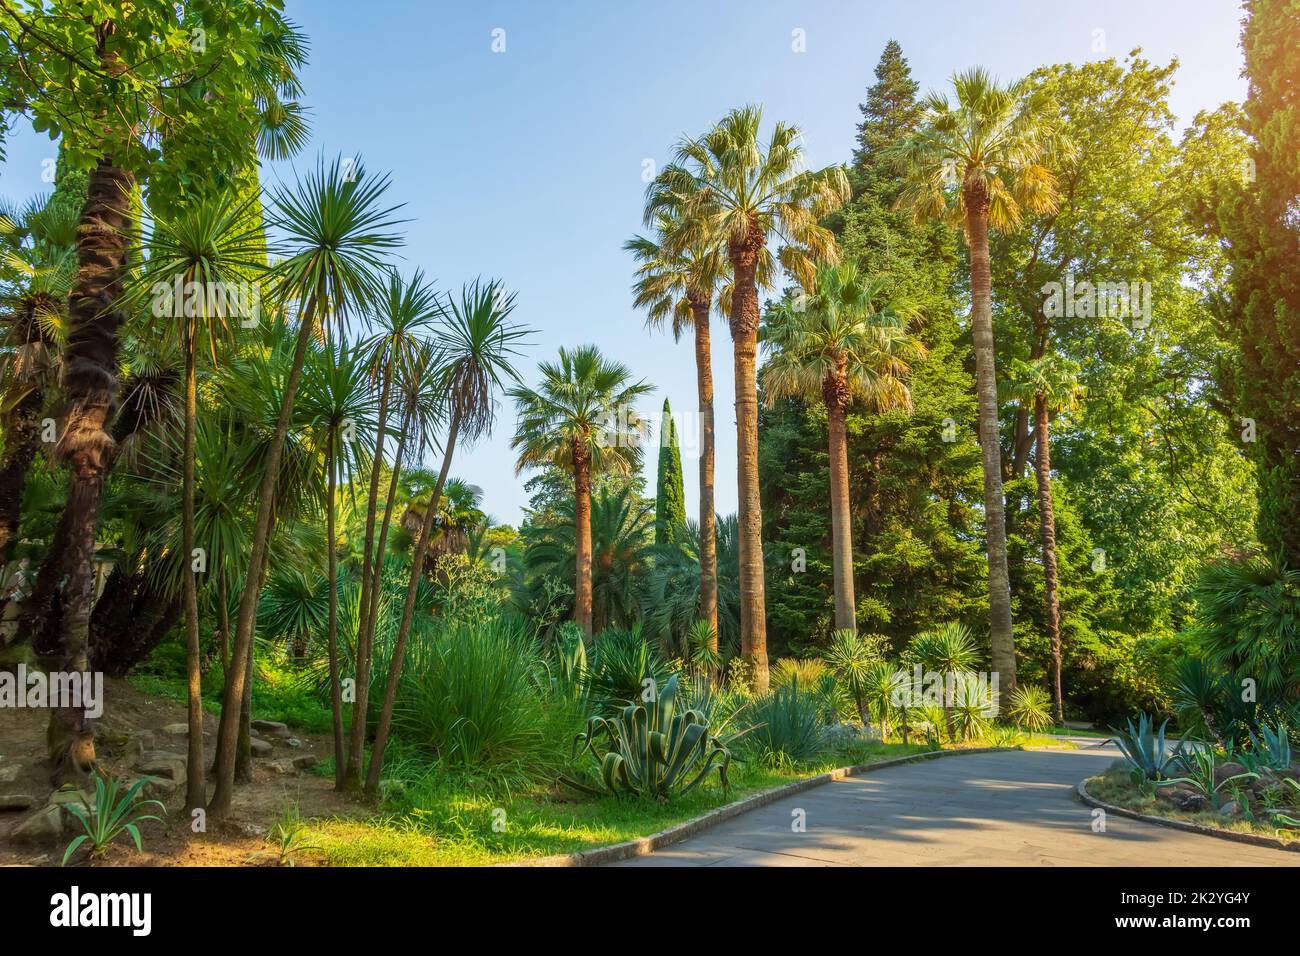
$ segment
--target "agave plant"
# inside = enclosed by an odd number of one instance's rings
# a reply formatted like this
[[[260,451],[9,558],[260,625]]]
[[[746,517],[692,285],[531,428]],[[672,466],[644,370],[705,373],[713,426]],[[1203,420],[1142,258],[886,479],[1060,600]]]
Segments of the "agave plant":
[[[1249,733],[1252,754],[1260,766],[1270,770],[1282,770],[1290,767],[1292,760],[1292,750],[1290,745],[1288,728],[1280,720],[1276,725],[1276,730],[1266,725],[1261,725],[1259,737]]]
[[[1182,775],[1157,782],[1156,787],[1184,784],[1191,786],[1200,794],[1209,799],[1215,811],[1220,808],[1222,794],[1225,789],[1231,790],[1235,784],[1258,779],[1259,773],[1248,771],[1230,776],[1216,783],[1215,778],[1215,761],[1214,752],[1208,747],[1183,750],[1175,758]]]
[[[673,675],[652,700],[627,705],[615,718],[592,716],[586,730],[575,738],[575,759],[590,751],[599,759],[602,790],[566,776],[560,778],[561,782],[577,790],[599,796],[605,793],[666,801],[675,795],[687,793],[702,782],[711,770],[717,769],[722,787],[728,787],[727,771],[733,757],[722,739],[710,732],[709,720],[701,711],[690,709],[679,710],[677,704],[679,685],[677,675]],[[605,748],[603,756],[598,753],[603,740]]]
[[[159,816],[144,812],[151,804],[166,813],[163,804],[156,800],[141,800],[141,791],[153,777],[141,778],[123,793],[117,780],[95,774],[95,798],[93,807],[83,795],[81,806],[70,802],[65,808],[81,825],[84,831],[70,842],[64,853],[62,861],[63,866],[84,843],[89,845],[91,859],[102,857],[113,842],[124,832],[131,836],[138,851],[142,851],[142,842],[138,824],[150,820],[161,820]]]
[[[1274,823],[1282,827],[1291,828],[1300,828],[1300,820],[1281,811],[1273,810],[1272,815]],[[1296,791],[1296,798],[1300,801],[1300,782],[1293,778],[1282,778],[1283,785],[1288,786]]]
[[[1168,777],[1170,768],[1176,766],[1185,750],[1181,741],[1171,753],[1166,745],[1167,718],[1157,730],[1153,730],[1153,719],[1143,712],[1135,726],[1132,719],[1127,720],[1126,731],[1110,728],[1115,733],[1114,741],[1124,755],[1129,767],[1131,777],[1136,781],[1157,781]]]

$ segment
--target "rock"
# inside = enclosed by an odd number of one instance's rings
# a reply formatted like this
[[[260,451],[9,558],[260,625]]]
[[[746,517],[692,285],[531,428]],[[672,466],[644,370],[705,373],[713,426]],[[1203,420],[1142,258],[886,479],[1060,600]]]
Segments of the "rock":
[[[21,812],[31,809],[36,803],[36,799],[29,794],[22,793],[0,794],[0,813],[9,812]]]
[[[250,727],[259,731],[262,734],[274,737],[285,738],[291,736],[289,729],[286,724],[277,721],[263,720],[252,720]]]
[[[135,769],[143,775],[166,778],[176,782],[183,782],[186,778],[186,771],[187,761],[183,755],[162,751],[156,751],[144,755],[135,765]]]
[[[1207,811],[1210,805],[1206,797],[1190,789],[1181,786],[1163,791],[1162,795],[1165,799],[1179,810],[1194,813]]]
[[[128,738],[125,751],[128,758],[139,758],[155,749],[155,738],[152,731],[146,730],[132,733]]]
[[[70,804],[84,808],[88,806],[93,808],[94,803],[86,793],[71,786],[67,786],[56,791],[50,795],[48,803],[60,807]]]
[[[292,758],[285,758],[268,762],[267,767],[277,773],[288,776],[298,775],[299,769]]]
[[[58,805],[50,804],[37,811],[17,826],[11,833],[9,839],[12,844],[38,844],[58,840],[63,832],[63,813]]]
[[[1219,815],[1227,819],[1231,819],[1241,816],[1241,810],[1239,804],[1235,801],[1229,801],[1221,806],[1219,810]]]
[[[162,777],[153,777],[145,784],[141,792],[146,799],[154,799],[165,803],[172,796],[180,790],[182,785],[180,781]]]
[[[0,783],[11,783],[17,780],[23,771],[23,765],[16,763],[7,763],[0,767]]]
[[[189,729],[187,723],[173,723],[161,727],[163,733],[173,735],[187,736]]]
[[[295,737],[289,737],[284,739],[284,743],[291,748],[299,748],[303,746],[302,741]]]
[[[1214,780],[1216,785],[1220,785],[1226,780],[1232,777],[1246,772],[1245,767],[1238,763],[1230,761],[1215,767],[1214,774]]]
[[[319,762],[319,758],[315,754],[307,753],[294,756],[292,762],[295,767],[300,770],[306,770],[312,768]]]
[[[271,743],[260,738],[250,738],[250,745],[252,756],[263,757],[268,756],[272,753],[274,748]]]

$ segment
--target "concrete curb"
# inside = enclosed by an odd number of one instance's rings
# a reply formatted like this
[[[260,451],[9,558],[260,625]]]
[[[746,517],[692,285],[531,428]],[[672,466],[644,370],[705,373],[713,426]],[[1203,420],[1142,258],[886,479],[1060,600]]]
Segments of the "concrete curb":
[[[942,757],[1007,752],[1022,749],[1014,747],[980,748],[939,750],[837,769],[751,795],[643,838],[577,852],[495,864],[500,866],[545,867],[577,867],[600,866],[645,855],[686,839],[741,814],[824,784],[871,771]]]
[[[1087,783],[1100,778],[1094,775],[1079,782],[1076,789],[1076,796],[1084,804],[1115,814],[1151,824],[1236,842],[1291,852],[1300,852],[1300,841],[1284,842],[1278,839],[1261,835],[1225,830],[1181,820],[1147,814],[1108,804],[1090,795],[1087,791]]]

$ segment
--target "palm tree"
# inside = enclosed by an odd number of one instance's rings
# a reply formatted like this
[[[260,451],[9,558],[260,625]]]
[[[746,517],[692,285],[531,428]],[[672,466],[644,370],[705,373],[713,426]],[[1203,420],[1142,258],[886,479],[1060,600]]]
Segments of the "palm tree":
[[[1075,410],[1084,389],[1078,384],[1079,367],[1077,363],[1059,357],[1055,352],[1047,352],[1041,357],[1027,361],[1014,360],[1011,369],[1011,396],[1026,404],[1031,401],[1034,406],[1037,483],[1039,500],[1040,538],[1043,559],[1045,612],[1053,665],[1052,682],[1055,720],[1059,723],[1064,719],[1062,681],[1062,649],[1055,526],[1050,457],[1050,420],[1056,413]]]
[[[1060,119],[1054,104],[1040,91],[1030,89],[1023,81],[1001,87],[986,70],[975,68],[953,76],[956,104],[935,93],[925,99],[925,117],[919,130],[890,149],[890,160],[905,182],[897,204],[911,210],[918,220],[940,218],[962,228],[970,251],[971,313],[983,472],[993,666],[1008,691],[1015,688],[1015,652],[1007,564],[1005,520],[991,306],[989,230],[1015,230],[1026,212],[1037,214],[1052,211],[1058,202],[1057,182],[1046,164],[1071,149],[1059,130]]]
[[[440,502],[458,440],[472,443],[492,430],[497,408],[496,393],[509,381],[519,381],[513,363],[520,355],[518,349],[531,330],[510,320],[516,304],[516,293],[507,293],[499,280],[463,285],[459,301],[451,298],[438,322],[438,363],[426,379],[444,402],[447,431],[443,441],[443,462],[429,502]],[[407,643],[420,590],[429,540],[439,508],[428,507],[414,540],[408,588],[391,661],[365,785],[365,793],[372,798],[378,793],[380,775]]]
[[[741,654],[752,663],[755,689],[765,693],[768,683],[761,513],[758,471],[758,408],[756,370],[757,334],[760,322],[758,291],[771,235],[785,242],[779,253],[780,263],[800,281],[810,281],[817,260],[833,261],[837,255],[834,235],[818,222],[849,199],[848,179],[840,166],[807,171],[799,129],[778,122],[766,146],[759,141],[762,109],[752,106],[732,111],[702,138],[684,140],[678,145],[676,161],[665,168],[651,185],[647,199],[647,215],[680,209],[682,224],[668,242],[675,249],[725,243],[733,278],[730,320],[733,347],[737,423],[741,604]]]
[[[644,626],[649,637],[657,639],[664,647],[676,646],[686,651],[700,602],[698,590],[703,584],[699,566],[701,549],[699,525],[688,520],[683,540],[654,548],[652,564],[645,578],[642,603],[646,611]],[[718,627],[708,629],[709,653],[716,657],[720,647],[733,653],[739,635],[738,547],[735,515],[719,518],[715,534],[718,575]]]
[[[2,372],[4,452],[0,460],[0,563],[8,563],[16,542],[21,504],[28,471],[40,447],[40,419],[57,364],[57,346],[66,333],[65,309],[76,266],[76,214],[71,205],[41,202],[31,204],[19,214],[0,214],[0,307],[5,312]]]
[[[390,480],[383,519],[375,542],[379,485],[384,463],[384,446],[391,392],[395,386],[403,393],[402,410],[413,410],[408,397],[428,387],[423,374],[428,370],[421,356],[428,351],[424,336],[443,310],[440,298],[418,269],[408,283],[393,273],[376,305],[379,330],[366,344],[371,374],[379,382],[377,439],[370,471],[366,516],[361,587],[361,615],[354,660],[356,685],[355,715],[364,715],[368,712],[374,633],[378,610],[378,592],[399,477],[414,422],[404,415],[390,472]],[[365,719],[353,719],[344,779],[345,788],[360,790],[366,726]]]
[[[256,314],[239,312],[252,303],[251,291],[243,301],[228,302],[226,290],[251,289],[252,278],[264,268],[264,240],[258,224],[249,225],[249,208],[257,197],[236,203],[228,192],[190,202],[176,217],[155,212],[147,218],[153,223],[144,245],[150,252],[127,295],[128,300],[150,298],[153,319],[164,319],[163,337],[175,335],[184,358],[184,427],[182,495],[182,559],[195,563],[195,454],[197,407],[197,365],[200,351],[206,349],[215,366],[219,344],[230,338],[231,322],[257,320]],[[204,806],[206,796],[203,759],[203,724],[197,574],[207,567],[206,557],[183,578],[183,603],[186,628],[189,737],[185,812]]]
[[[707,621],[713,635],[712,653],[717,654],[718,614],[718,585],[714,491],[715,450],[710,318],[715,296],[719,297],[719,309],[725,314],[730,308],[729,262],[721,242],[704,239],[693,245],[669,243],[681,227],[680,210],[663,210],[656,214],[647,212],[647,220],[653,220],[655,239],[638,235],[624,244],[638,262],[634,288],[634,305],[647,310],[650,327],[661,327],[670,320],[675,342],[687,326],[693,330],[698,393],[700,446],[699,475],[699,619]]]
[[[587,635],[592,635],[592,561],[591,494],[593,476],[605,473],[628,474],[642,461],[641,434],[623,429],[630,422],[635,423],[632,408],[636,400],[653,390],[645,381],[630,383],[631,373],[627,367],[604,357],[594,345],[559,350],[559,362],[541,362],[542,383],[536,389],[520,386],[509,392],[517,404],[519,417],[511,448],[518,449],[517,471],[550,464],[573,476],[575,499],[576,570],[574,619]]]
[[[326,618],[332,722],[335,762],[335,790],[344,790],[345,752],[338,646],[338,586],[337,489],[350,473],[359,472],[365,459],[374,455],[374,436],[377,430],[377,401],[367,382],[366,356],[362,351],[340,344],[314,353],[307,367],[303,384],[304,409],[318,427],[327,478],[326,501],[326,534],[328,605]]]
[[[251,657],[252,640],[283,447],[307,350],[321,320],[330,315],[344,317],[372,295],[387,265],[382,256],[402,243],[395,231],[394,207],[383,208],[380,204],[389,179],[368,177],[359,163],[346,177],[338,160],[327,167],[323,162],[297,186],[276,192],[271,223],[285,235],[288,257],[274,267],[275,291],[280,301],[300,303],[297,340],[259,490],[248,571],[239,606],[230,673],[226,684],[217,746],[216,787],[208,811],[214,819],[228,815],[233,793],[238,726]]]
[[[915,636],[910,643],[911,654],[929,671],[935,672],[942,676],[944,683],[943,707],[949,738],[954,739],[954,728],[952,718],[956,690],[964,681],[964,675],[973,670],[979,660],[973,637],[964,625],[954,622],[949,622]]]
[[[879,305],[883,284],[860,275],[856,265],[823,266],[809,295],[785,302],[770,312],[761,334],[772,354],[762,373],[770,402],[786,396],[813,403],[820,397],[827,408],[834,573],[835,629],[857,630],[848,471],[847,410],[856,398],[875,413],[912,407],[907,381],[912,363],[926,354],[923,346],[907,332],[905,314],[912,310],[899,304]]]

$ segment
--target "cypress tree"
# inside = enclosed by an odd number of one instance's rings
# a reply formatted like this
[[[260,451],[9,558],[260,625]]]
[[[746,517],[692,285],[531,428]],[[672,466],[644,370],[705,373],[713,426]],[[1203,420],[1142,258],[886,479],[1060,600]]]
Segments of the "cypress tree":
[[[676,429],[671,414],[669,401],[665,399],[663,407],[657,482],[657,492],[655,518],[655,544],[675,543],[683,539],[686,521],[685,501],[680,451]]]

